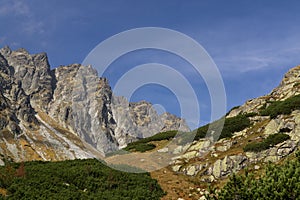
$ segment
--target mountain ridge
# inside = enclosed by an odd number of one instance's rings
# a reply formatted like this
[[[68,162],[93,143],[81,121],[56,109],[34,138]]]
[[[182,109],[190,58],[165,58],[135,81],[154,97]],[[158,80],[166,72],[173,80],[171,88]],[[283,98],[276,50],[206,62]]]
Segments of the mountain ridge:
[[[141,137],[151,136],[162,130],[178,129],[185,131],[189,130],[184,120],[170,114],[158,115],[150,103],[142,102],[138,109],[128,102],[124,97],[122,101],[115,100],[122,98],[114,96],[106,78],[98,77],[97,71],[90,66],[84,66],[80,64],[73,64],[66,66],[60,66],[51,70],[46,53],[31,54],[23,48],[14,51],[6,46],[0,49],[0,77],[1,85],[0,90],[1,108],[0,129],[3,136],[2,145],[0,151],[2,155],[8,154],[15,161],[29,160],[33,159],[27,152],[17,139],[22,136],[27,146],[37,151],[33,146],[39,146],[39,148],[49,149],[52,153],[48,157],[39,152],[39,157],[44,160],[61,160],[69,147],[67,138],[55,137],[59,133],[68,135],[72,134],[90,145],[102,155],[116,150]],[[82,145],[71,144],[80,152],[90,158],[92,154]],[[73,155],[69,155],[65,159],[72,159],[82,157],[73,149]],[[118,115],[130,117],[125,124]],[[56,122],[49,126],[44,123],[49,121]],[[67,149],[59,150],[59,145]],[[49,143],[50,134],[53,141]],[[34,143],[38,141],[46,141],[38,143]],[[5,134],[9,141],[4,138]],[[48,120],[43,120],[43,116]],[[38,137],[44,138],[38,140]],[[32,135],[33,131],[37,132]]]

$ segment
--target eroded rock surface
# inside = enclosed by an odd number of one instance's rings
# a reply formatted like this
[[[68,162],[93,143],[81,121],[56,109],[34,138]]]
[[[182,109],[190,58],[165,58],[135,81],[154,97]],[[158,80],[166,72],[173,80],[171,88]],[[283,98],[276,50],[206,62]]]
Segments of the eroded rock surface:
[[[252,170],[259,170],[264,163],[270,162],[278,162],[292,153],[300,146],[300,111],[296,110],[289,114],[284,115],[282,114],[273,119],[268,116],[262,116],[258,114],[261,108],[269,106],[271,101],[281,101],[299,94],[300,92],[300,66],[297,66],[286,73],[280,85],[276,88],[268,95],[250,100],[241,106],[233,109],[226,117],[233,117],[239,114],[251,114],[249,118],[252,125],[239,132],[234,133],[232,138],[224,139],[218,141],[214,143],[208,138],[195,142],[187,149],[183,155],[174,157],[171,163],[173,171],[191,176],[196,176],[200,177],[201,181],[207,182],[211,182],[228,177],[232,173],[237,172],[249,166]],[[261,141],[274,133],[283,133],[289,135],[290,139],[287,140],[260,152],[244,152],[243,147],[250,142]]]
[[[176,130],[188,131],[189,130],[184,120],[168,113],[159,116],[149,103],[144,101],[130,104],[125,98],[113,96],[112,92],[107,79],[98,77],[97,71],[90,66],[83,66],[79,64],[74,64],[66,66],[60,66],[51,70],[46,53],[30,54],[24,49],[12,50],[8,47],[3,47],[0,52],[0,129],[3,139],[2,152],[6,151],[10,158],[17,160],[28,158],[55,159],[53,160],[91,157],[91,149],[87,149],[84,144],[90,145],[91,148],[103,155],[116,150],[140,138],[151,136],[161,131]],[[32,150],[31,154],[22,151],[28,144]],[[60,137],[59,133],[69,135],[68,142]],[[50,156],[42,155],[43,148],[47,148]],[[25,141],[20,142],[21,136]]]

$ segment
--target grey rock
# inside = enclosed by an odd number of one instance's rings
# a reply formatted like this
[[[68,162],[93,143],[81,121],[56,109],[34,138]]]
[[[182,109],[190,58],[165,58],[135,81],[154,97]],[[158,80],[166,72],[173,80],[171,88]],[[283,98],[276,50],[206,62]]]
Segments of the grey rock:
[[[53,81],[55,81],[51,75],[50,67],[46,53],[42,53],[33,55],[31,55],[24,49],[18,49],[17,51],[13,51],[6,47],[2,49],[1,48],[0,52],[4,57],[7,61],[9,65],[13,67],[14,76],[15,82],[19,83],[23,90],[25,91],[26,95],[30,96],[30,100],[33,107],[39,108],[45,111],[47,108],[47,106],[51,99],[53,90],[52,89]]]
[[[144,101],[139,102],[135,103],[129,103],[125,97],[121,97],[113,96],[112,101],[112,113],[116,122],[117,126],[115,130],[115,134],[119,144],[121,148],[125,146],[129,143],[135,141],[140,138],[149,137],[157,133],[171,130],[188,131],[190,130],[183,119],[181,119],[169,113],[165,113],[159,116],[156,111],[153,107],[151,103]]]
[[[67,66],[62,66],[55,69],[54,73],[57,80],[52,101],[49,107],[49,114],[61,124],[68,129],[72,130],[73,132],[92,145],[97,149],[104,154],[118,149],[118,144],[115,137],[114,132],[116,126],[111,109],[111,99],[112,93],[109,85],[106,79],[98,77],[97,72],[90,66],[86,67],[78,64]]]

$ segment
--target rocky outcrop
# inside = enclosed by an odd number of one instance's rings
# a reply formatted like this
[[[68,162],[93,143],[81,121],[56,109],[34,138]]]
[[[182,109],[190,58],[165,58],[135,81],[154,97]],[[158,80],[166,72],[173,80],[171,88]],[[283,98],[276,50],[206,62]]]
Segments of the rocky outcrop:
[[[268,95],[250,100],[241,106],[232,109],[226,117],[233,117],[239,114],[248,114],[252,125],[239,132],[234,133],[232,138],[224,139],[220,140],[215,143],[209,138],[202,139],[191,144],[181,156],[175,156],[177,152],[173,152],[174,156],[173,160],[171,164],[173,171],[191,176],[198,176],[202,182],[213,182],[227,177],[231,174],[239,171],[247,167],[253,170],[259,170],[264,163],[270,162],[278,162],[285,158],[295,151],[300,145],[300,110],[294,110],[291,114],[279,115],[273,119],[268,116],[262,116],[258,114],[261,108],[269,106],[271,101],[281,101],[299,94],[300,92],[300,65],[287,72],[279,86]],[[287,140],[260,152],[245,152],[243,148],[250,142],[258,142],[269,136],[278,133],[285,133],[291,137]],[[178,145],[177,149],[184,148]]]
[[[30,98],[34,96],[38,97],[35,92],[31,93],[32,89],[30,85],[27,86],[21,82],[26,82],[19,77],[22,66],[19,66],[19,69],[12,67],[12,65],[18,66],[17,62],[22,65],[23,61],[12,61],[8,62],[4,56],[0,53],[0,139],[0,156],[1,164],[4,164],[3,160],[23,161],[34,160],[60,160],[80,158],[90,158],[94,157],[90,150],[88,149],[80,139],[75,137],[68,132],[61,129],[57,130],[53,127],[59,128],[53,122],[52,127],[48,124],[50,120],[43,120],[37,113],[37,112],[32,105],[33,103],[37,108],[41,108],[35,100]],[[8,55],[18,56],[25,54],[24,50],[20,50],[17,52],[12,52],[7,48],[5,48],[0,50]],[[30,66],[24,65],[25,69]]]
[[[177,130],[185,132],[190,130],[189,129],[184,120],[177,117],[169,113],[165,113],[159,116],[156,111],[149,102],[143,101],[135,103],[129,103],[126,98],[122,97],[113,96],[112,107],[112,112],[116,122],[117,126],[115,130],[115,134],[119,144],[122,147],[131,142],[135,141],[139,138],[145,138],[153,135],[156,133],[171,130]]]
[[[116,127],[116,124],[111,111],[111,99],[112,93],[109,85],[106,79],[98,77],[97,72],[90,66],[86,67],[79,64],[73,64],[75,65],[57,67],[54,71],[56,82],[53,99],[49,107],[49,115],[55,119],[66,128],[70,130],[92,145],[102,153],[113,151],[118,149],[118,144],[116,140],[114,131]]]
[[[97,71],[90,66],[83,66],[79,64],[74,64],[66,66],[61,66],[51,70],[46,53],[35,54],[31,55],[24,49],[19,49],[13,52],[9,47],[5,47],[0,50],[0,127],[0,131],[14,135],[15,141],[11,140],[10,143],[16,145],[16,149],[21,148],[16,137],[23,135],[28,144],[37,152],[36,143],[38,137],[42,146],[51,148],[54,152],[51,159],[61,159],[69,147],[71,143],[77,147],[73,149],[74,155],[70,154],[65,158],[80,158],[84,155],[90,156],[90,150],[86,149],[83,144],[76,145],[78,139],[88,144],[103,155],[125,146],[130,142],[137,140],[140,138],[151,136],[161,131],[174,130],[178,130],[188,131],[188,128],[183,120],[173,115],[166,113],[162,115],[158,115],[150,103],[144,101],[136,103],[129,103],[125,98],[113,96],[112,92],[107,79],[98,77]],[[49,135],[57,135],[67,133],[73,135],[75,142],[69,138],[67,142],[59,137],[55,139],[51,139]],[[14,153],[9,156],[13,158],[22,151],[14,150]],[[37,136],[29,136],[29,131],[36,131]],[[65,148],[67,149],[62,150],[58,147]],[[7,146],[2,149],[8,149]],[[48,123],[49,120],[54,122]],[[8,148],[12,149],[12,145]],[[48,156],[40,156],[45,158]]]
[[[242,113],[259,112],[259,109],[266,105],[268,105],[270,101],[277,101],[284,100],[292,96],[294,96],[300,94],[300,65],[289,70],[284,76],[284,77],[279,86],[274,89],[273,90],[270,94],[264,96],[249,100],[243,104],[243,105],[231,110],[227,117],[232,117]]]
[[[168,113],[158,115],[150,103],[144,101],[136,103],[130,103],[123,97],[118,97],[113,95],[107,79],[98,77],[97,72],[90,66],[83,66],[79,64],[75,64],[68,66],[61,66],[53,70],[56,81],[54,89],[53,99],[50,103],[48,111],[50,116],[55,119],[66,128],[70,130],[92,145],[103,154],[114,151],[125,146],[129,143],[138,139],[148,137],[162,131],[175,130],[189,131],[189,129],[183,120],[175,116]]]
[[[30,97],[30,101],[33,107],[42,109],[42,110],[46,111],[48,104],[52,98],[52,87],[54,79],[52,78],[48,61],[47,54],[43,53],[31,55],[24,49],[19,49],[16,51],[12,51],[9,47],[5,47],[0,50],[0,52],[4,57],[7,61],[9,66],[13,67],[13,75],[15,82],[19,84],[26,94]]]
[[[10,67],[4,57],[0,53],[0,83],[1,81],[0,90],[0,100],[1,100],[0,104],[1,122],[0,120],[1,131],[6,129],[11,133],[16,135],[21,134],[20,122],[24,123],[24,125],[28,127],[33,129],[38,123],[35,117],[35,112],[30,103],[30,98],[25,93],[20,83],[15,81],[13,77],[14,69]]]

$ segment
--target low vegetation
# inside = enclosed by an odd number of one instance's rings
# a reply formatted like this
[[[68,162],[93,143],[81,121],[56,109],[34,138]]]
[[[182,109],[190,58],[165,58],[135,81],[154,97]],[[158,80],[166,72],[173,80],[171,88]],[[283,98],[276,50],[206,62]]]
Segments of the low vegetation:
[[[244,151],[253,152],[259,152],[268,149],[273,146],[280,143],[285,141],[291,138],[290,137],[290,136],[286,134],[282,133],[278,133],[270,135],[262,141],[260,142],[253,142],[248,144],[244,147]]]
[[[86,160],[79,160],[56,162],[44,162],[38,161],[32,162],[28,162],[21,164],[8,164],[0,168],[0,188],[6,191],[7,196],[0,196],[0,199],[113,199],[122,199],[127,200],[136,199],[160,199],[164,194],[157,181],[151,178],[149,173],[135,174],[117,171],[112,169],[95,159],[90,159]]]
[[[300,95],[296,95],[287,99],[283,101],[269,101],[261,108],[259,113],[252,112],[238,115],[233,117],[229,117],[225,118],[224,126],[218,139],[227,138],[232,137],[233,133],[236,132],[241,131],[252,125],[249,118],[259,115],[264,116],[270,116],[270,118],[275,118],[279,115],[284,114],[289,114],[295,110],[300,109]],[[175,137],[178,131],[169,131],[167,132],[159,133],[151,137],[142,139],[138,141],[132,143],[128,145],[125,149],[127,151],[138,151],[143,152],[151,150],[156,148],[156,146],[150,142],[154,141],[169,140]],[[185,134],[195,134],[194,140],[198,140],[207,136],[209,125],[212,131],[218,130],[220,125],[220,121],[219,120],[203,126],[190,133],[182,133]],[[258,152],[269,148],[270,146],[275,144],[268,140],[260,143],[253,143],[249,144],[245,147],[245,151],[254,151]],[[283,134],[274,136],[279,138],[279,140],[286,140],[287,136]],[[232,110],[239,107],[236,107],[230,110]]]
[[[151,150],[157,147],[153,144],[149,143],[150,142],[156,141],[169,140],[174,138],[178,132],[179,131],[165,131],[167,132],[162,132],[147,138],[144,138],[137,141],[131,143],[127,145],[127,147],[123,149],[127,151],[136,151],[143,152]]]
[[[234,132],[242,131],[244,129],[250,126],[251,124],[249,119],[246,115],[242,115],[242,114],[234,117],[230,117],[225,119],[224,125],[220,136],[219,139],[226,138],[230,138]],[[197,131],[195,138],[195,140],[198,140],[205,137],[207,133],[209,125],[205,125],[205,126],[198,128]],[[218,129],[220,125],[219,121],[218,121],[211,123],[211,127],[212,131]]]
[[[281,166],[273,164],[268,165],[264,174],[257,178],[253,173],[245,173],[245,175],[236,175],[234,174],[221,190],[211,189],[210,194],[206,195],[207,200],[230,200],[251,199],[264,200],[295,199],[300,199],[300,156],[298,152],[296,159],[292,161],[287,162]]]
[[[270,116],[272,119],[277,117],[278,115],[285,114],[291,114],[292,111],[300,109],[300,95],[296,95],[296,96],[291,97],[283,101],[276,101],[270,102],[270,105],[260,111],[260,114],[263,116]]]
[[[156,141],[169,140],[170,140],[174,138],[178,132],[180,136],[177,138],[180,138],[180,144],[183,145],[190,140],[189,134],[195,134],[193,141],[194,140],[198,140],[206,137],[208,132],[209,124],[208,124],[199,128],[192,132],[188,133],[183,133],[176,131],[170,131],[159,133],[151,137],[145,138],[129,144],[128,145],[124,150],[129,151],[136,151],[143,152],[151,150],[156,148],[156,146],[150,142]],[[236,115],[238,116],[227,118],[225,120],[224,125],[220,136],[219,139],[231,137],[234,132],[237,132],[242,130],[250,126],[251,124],[249,119],[248,116],[244,115]],[[213,131],[219,129],[220,123],[219,119],[211,124],[211,131]]]

